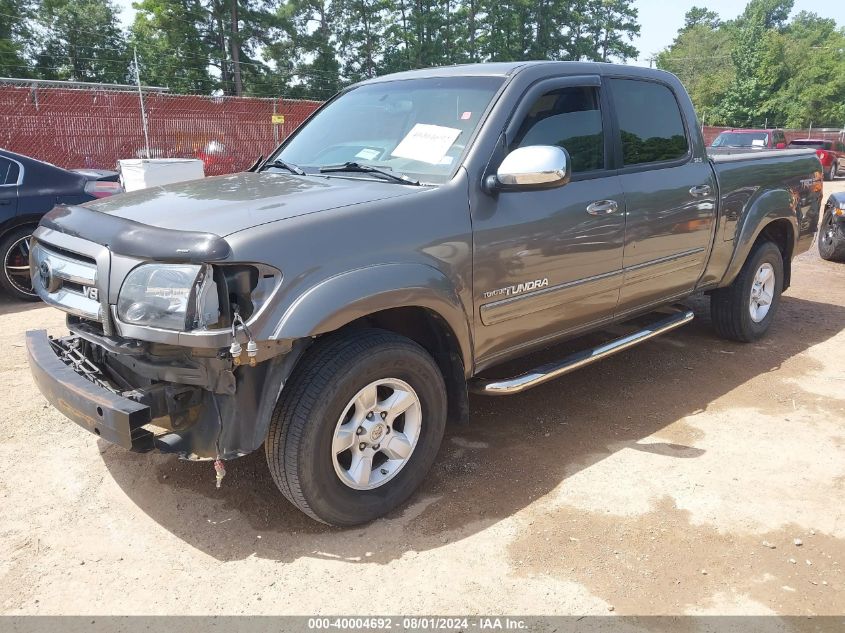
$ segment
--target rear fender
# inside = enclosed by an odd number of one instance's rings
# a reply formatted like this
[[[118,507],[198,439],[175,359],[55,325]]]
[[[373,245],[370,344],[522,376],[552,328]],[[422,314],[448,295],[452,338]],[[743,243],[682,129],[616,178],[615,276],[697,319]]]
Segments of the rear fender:
[[[739,229],[734,239],[734,251],[725,275],[720,283],[721,287],[730,285],[739,273],[757,239],[769,224],[778,220],[787,220],[791,226],[789,250],[785,257],[790,258],[794,250],[799,228],[799,213],[795,208],[795,203],[791,194],[786,189],[777,189],[765,193],[753,201],[752,205],[745,210]]]
[[[454,285],[442,272],[426,264],[382,264],[346,272],[322,281],[299,296],[285,312],[271,338],[281,340],[297,340],[332,332],[358,319],[388,309],[400,307],[420,307],[428,309],[440,316],[452,330],[458,343],[466,371],[472,368],[472,348],[469,320]]]

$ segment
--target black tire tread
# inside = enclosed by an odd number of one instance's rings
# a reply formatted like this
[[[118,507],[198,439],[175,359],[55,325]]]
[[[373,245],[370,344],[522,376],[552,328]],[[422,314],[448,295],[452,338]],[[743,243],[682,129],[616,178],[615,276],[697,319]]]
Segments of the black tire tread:
[[[274,410],[265,444],[265,453],[272,478],[286,498],[308,516],[322,523],[328,523],[315,513],[305,498],[297,475],[300,456],[297,450],[301,443],[303,430],[308,421],[308,414],[337,374],[355,359],[377,346],[388,345],[400,345],[428,355],[423,348],[411,340],[388,331],[373,329],[364,329],[341,334],[329,335],[306,352],[283,389],[279,402]]]
[[[710,302],[711,322],[718,335],[723,338],[740,342],[749,342],[756,340],[743,327],[741,311],[745,309],[747,301],[745,286],[746,277],[753,272],[751,262],[755,260],[760,251],[771,246],[781,252],[772,241],[765,240],[757,243],[749,254],[740,272],[735,279],[729,286],[715,290],[711,293]]]
[[[5,261],[6,253],[11,245],[26,234],[30,234],[35,230],[35,225],[24,225],[11,230],[0,238],[0,255],[3,259],[0,261],[0,265],[5,266]],[[37,295],[23,295],[17,289],[13,287],[7,282],[4,271],[0,269],[0,290],[4,291],[7,295],[19,300],[32,302],[41,301]]]
[[[840,262],[845,262],[845,224],[834,224],[835,230],[833,245],[833,249],[826,254],[823,250],[821,237],[817,237],[818,241],[819,254],[821,258],[827,261]],[[824,230],[829,219],[830,209],[825,211],[822,223],[822,229]]]

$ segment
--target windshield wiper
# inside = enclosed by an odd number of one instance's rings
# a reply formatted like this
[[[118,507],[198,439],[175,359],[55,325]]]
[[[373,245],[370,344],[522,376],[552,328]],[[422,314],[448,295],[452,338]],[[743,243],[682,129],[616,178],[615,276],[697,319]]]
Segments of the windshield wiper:
[[[356,162],[347,162],[340,165],[322,166],[319,171],[323,173],[354,172],[361,173],[371,173],[401,184],[420,185],[420,182],[412,180],[403,175],[396,175],[382,169],[367,165],[363,165]]]
[[[274,167],[284,169],[294,174],[299,175],[307,175],[303,169],[292,163],[287,162],[277,158],[273,162],[267,163],[261,167],[262,170],[268,167]]]

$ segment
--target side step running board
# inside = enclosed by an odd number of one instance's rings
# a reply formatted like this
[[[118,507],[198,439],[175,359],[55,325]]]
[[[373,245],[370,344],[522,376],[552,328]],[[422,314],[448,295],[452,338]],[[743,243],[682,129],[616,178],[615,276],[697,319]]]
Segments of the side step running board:
[[[645,328],[629,335],[616,339],[598,347],[577,352],[559,361],[546,364],[519,376],[506,379],[475,379],[469,383],[469,389],[474,393],[493,396],[500,396],[517,394],[552,380],[675,329],[694,319],[694,313],[686,308],[672,308],[677,311]]]

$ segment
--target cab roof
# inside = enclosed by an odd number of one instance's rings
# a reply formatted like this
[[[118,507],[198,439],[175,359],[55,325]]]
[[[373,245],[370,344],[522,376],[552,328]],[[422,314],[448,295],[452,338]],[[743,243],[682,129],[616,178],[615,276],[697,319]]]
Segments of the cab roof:
[[[448,77],[492,76],[497,77],[510,77],[523,70],[543,66],[549,66],[549,71],[561,74],[617,75],[639,77],[665,78],[672,75],[665,71],[635,66],[597,62],[553,61],[541,60],[533,61],[476,63],[425,68],[394,73],[365,80],[355,85],[368,84],[399,80]]]

